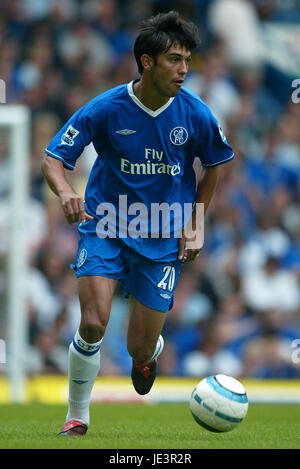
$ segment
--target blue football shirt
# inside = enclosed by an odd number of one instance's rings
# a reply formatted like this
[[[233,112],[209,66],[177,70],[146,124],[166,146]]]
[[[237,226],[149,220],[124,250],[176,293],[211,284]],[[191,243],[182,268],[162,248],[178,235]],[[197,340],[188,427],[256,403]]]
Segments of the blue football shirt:
[[[232,149],[222,132],[221,128],[207,105],[195,94],[183,86],[177,95],[160,108],[154,111],[144,106],[134,93],[133,81],[100,94],[76,112],[56,135],[45,150],[47,154],[62,161],[65,168],[73,170],[85,147],[92,142],[98,155],[91,170],[85,193],[85,208],[98,222],[98,231],[121,238],[130,247],[146,257],[152,259],[175,260],[178,254],[178,219],[176,210],[169,210],[170,226],[164,226],[168,218],[157,218],[158,208],[165,204],[174,208],[192,206],[195,200],[196,190],[196,182],[193,164],[195,158],[200,158],[201,164],[205,167],[215,166],[229,161],[234,157]],[[181,228],[187,221],[183,215],[179,222]],[[112,223],[108,228],[107,220]]]

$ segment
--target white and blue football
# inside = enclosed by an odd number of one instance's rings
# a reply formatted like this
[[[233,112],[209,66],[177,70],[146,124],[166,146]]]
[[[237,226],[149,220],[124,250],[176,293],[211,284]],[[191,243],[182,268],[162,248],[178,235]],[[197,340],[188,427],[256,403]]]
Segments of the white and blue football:
[[[236,378],[221,374],[207,377],[201,380],[193,390],[190,400],[190,410],[196,422],[205,429],[214,432],[227,432],[233,429],[243,421],[248,411],[248,398],[244,387]]]

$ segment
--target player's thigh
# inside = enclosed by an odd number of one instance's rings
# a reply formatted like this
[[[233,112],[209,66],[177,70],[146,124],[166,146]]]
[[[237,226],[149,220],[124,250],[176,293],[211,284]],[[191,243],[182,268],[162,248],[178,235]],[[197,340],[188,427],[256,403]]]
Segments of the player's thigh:
[[[135,355],[141,353],[150,357],[153,355],[158,339],[163,327],[167,314],[163,312],[152,309],[144,305],[131,295],[130,300],[130,310],[128,327],[127,338],[127,347],[130,355]]]
[[[109,319],[112,301],[114,293],[118,280],[113,278],[98,276],[83,276],[78,279],[78,291],[81,309],[81,317],[80,330],[85,337],[89,336],[89,342],[93,339],[96,341],[103,336]]]

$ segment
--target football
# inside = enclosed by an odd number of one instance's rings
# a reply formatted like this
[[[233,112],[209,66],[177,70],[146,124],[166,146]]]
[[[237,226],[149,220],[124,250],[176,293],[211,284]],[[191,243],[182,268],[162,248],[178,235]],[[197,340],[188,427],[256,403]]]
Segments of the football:
[[[190,400],[190,408],[192,415],[197,423],[202,427],[212,432],[227,432],[233,429],[242,422],[246,415],[248,410],[248,398],[244,387],[236,378],[221,374],[207,377],[201,380],[193,390]]]

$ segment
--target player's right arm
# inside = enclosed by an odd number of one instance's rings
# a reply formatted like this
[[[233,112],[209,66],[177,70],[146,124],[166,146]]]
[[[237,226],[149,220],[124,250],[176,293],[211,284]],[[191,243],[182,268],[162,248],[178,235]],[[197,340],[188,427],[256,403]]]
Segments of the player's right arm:
[[[100,129],[103,128],[101,120],[101,107],[98,102],[98,98],[95,98],[78,110],[58,132],[50,142],[45,150],[46,155],[42,163],[42,171],[51,190],[58,196],[66,218],[69,224],[94,219],[85,210],[83,199],[75,192],[68,182],[65,174],[65,170],[74,170],[78,158],[82,155],[84,148],[94,140],[96,134],[101,135]]]
[[[79,221],[82,223],[87,220],[91,220],[94,218],[86,212],[84,208],[84,200],[75,192],[66,179],[62,161],[61,161],[50,156],[45,156],[42,162],[42,171],[51,190],[58,196],[67,221],[70,225]]]

